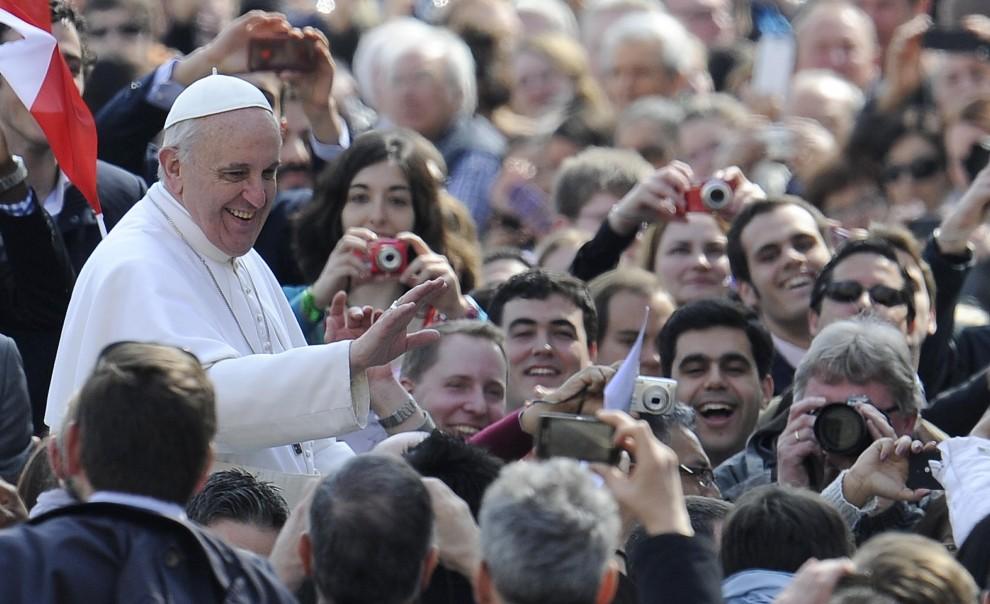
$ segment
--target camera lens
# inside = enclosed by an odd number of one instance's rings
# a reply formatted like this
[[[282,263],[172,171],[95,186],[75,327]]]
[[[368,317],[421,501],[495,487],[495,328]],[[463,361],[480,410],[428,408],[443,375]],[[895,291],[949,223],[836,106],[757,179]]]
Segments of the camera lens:
[[[402,265],[402,257],[398,249],[391,247],[384,247],[378,252],[377,260],[379,267],[385,271],[392,272],[396,271]]]
[[[648,388],[643,392],[642,399],[642,405],[644,410],[649,413],[659,415],[668,413],[672,405],[672,400],[667,389],[661,386],[653,386]]]
[[[814,425],[814,433],[818,442],[825,451],[839,455],[848,456],[857,456],[868,447],[872,440],[869,434],[865,421],[855,408],[845,403],[836,403],[824,406],[820,411]]]
[[[700,192],[702,201],[705,206],[711,210],[720,210],[726,207],[732,201],[733,195],[733,190],[726,182],[714,179],[707,182]]]

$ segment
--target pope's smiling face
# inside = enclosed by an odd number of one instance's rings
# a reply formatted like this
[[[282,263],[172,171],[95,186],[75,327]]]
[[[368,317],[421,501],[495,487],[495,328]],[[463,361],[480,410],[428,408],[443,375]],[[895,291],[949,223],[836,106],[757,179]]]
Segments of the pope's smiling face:
[[[252,248],[271,209],[276,191],[276,172],[279,162],[281,139],[277,123],[270,112],[257,108],[247,108],[210,116],[196,121],[200,130],[194,134],[185,154],[172,149],[163,149],[161,157],[165,171],[165,185],[189,212],[192,218],[213,245],[230,256],[242,256]]]

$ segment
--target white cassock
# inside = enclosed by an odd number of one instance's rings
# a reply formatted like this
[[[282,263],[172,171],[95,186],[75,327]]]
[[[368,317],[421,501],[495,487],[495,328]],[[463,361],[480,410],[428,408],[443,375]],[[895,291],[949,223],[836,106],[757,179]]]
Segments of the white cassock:
[[[157,182],[99,245],[77,278],[61,337],[47,404],[46,421],[53,431],[58,429],[68,401],[93,370],[99,352],[110,343],[129,340],[173,344],[197,355],[215,385],[218,410],[217,452],[219,461],[293,475],[313,475],[329,473],[353,454],[347,445],[330,437],[362,428],[370,411],[366,376],[349,374],[349,342],[308,347],[283,292],[267,265],[255,251],[233,259],[212,245],[190,216],[162,185]]]

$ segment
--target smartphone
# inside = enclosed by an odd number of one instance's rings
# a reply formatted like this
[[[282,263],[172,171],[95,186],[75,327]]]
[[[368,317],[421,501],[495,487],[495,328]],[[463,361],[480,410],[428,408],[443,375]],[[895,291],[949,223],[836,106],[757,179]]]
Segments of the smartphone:
[[[311,40],[291,38],[274,38],[270,39],[250,39],[249,44],[248,67],[250,71],[296,71],[305,72],[312,71],[315,67],[315,50]]]
[[[974,181],[979,172],[990,163],[990,137],[986,137],[973,144],[969,153],[963,161],[964,167],[968,175],[970,182]]]
[[[990,58],[990,43],[970,31],[961,29],[932,29],[923,34],[922,43],[925,48],[957,53],[973,53],[985,58]]]
[[[540,426],[536,442],[536,456],[541,459],[555,457],[567,457],[583,461],[618,465],[620,457],[620,450],[613,446],[614,428],[593,417],[556,413],[545,413],[540,416]]]
[[[908,476],[906,482],[906,486],[911,489],[919,489],[944,490],[944,487],[935,478],[928,462],[932,460],[941,461],[941,455],[939,451],[924,452],[910,455],[908,461]]]

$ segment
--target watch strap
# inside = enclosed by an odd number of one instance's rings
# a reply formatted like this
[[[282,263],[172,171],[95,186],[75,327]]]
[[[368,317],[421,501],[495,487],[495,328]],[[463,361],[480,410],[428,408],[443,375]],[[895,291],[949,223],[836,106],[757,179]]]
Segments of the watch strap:
[[[20,156],[12,155],[11,158],[16,167],[13,172],[0,176],[0,193],[6,192],[25,181],[27,177],[27,170],[23,160]]]
[[[396,427],[415,414],[419,407],[415,399],[410,396],[404,404],[392,414],[387,417],[379,419],[379,423],[382,427],[387,429]]]

